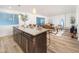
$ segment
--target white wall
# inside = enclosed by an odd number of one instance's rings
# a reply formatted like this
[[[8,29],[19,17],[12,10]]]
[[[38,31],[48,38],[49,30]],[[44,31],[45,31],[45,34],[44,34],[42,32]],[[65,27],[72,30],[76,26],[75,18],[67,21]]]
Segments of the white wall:
[[[61,19],[64,18],[64,15],[55,15],[57,16],[53,16],[52,19],[52,23],[56,25],[60,24]]]
[[[79,6],[77,6],[76,11],[76,23],[78,26],[77,25],[78,32],[79,34]]]
[[[38,15],[33,15],[29,13],[19,12],[21,11],[10,10],[4,9],[0,9],[0,12],[5,12],[9,13],[18,14],[22,13],[23,14],[27,14],[28,16],[28,21],[26,21],[26,25],[31,24],[36,24],[36,17],[44,17],[45,19],[45,23],[48,23],[48,20],[46,16]],[[0,26],[0,37],[10,35],[14,34],[13,33],[13,26],[19,26],[17,25],[12,25],[6,26],[8,25],[4,26]],[[19,15],[19,25],[25,24],[24,23],[21,19]]]
[[[0,37],[11,35],[13,34],[13,26],[19,26],[17,25],[13,25],[9,26],[0,26]]]
[[[70,23],[70,18],[71,16],[75,16],[77,14],[75,13],[69,13],[67,14],[63,14],[57,15],[50,17],[50,23],[52,23],[56,25],[60,24],[61,19],[63,18],[65,22],[64,23],[64,27],[70,28],[71,24]]]
[[[48,23],[48,17],[40,15],[33,15],[29,13],[27,13],[28,17],[28,20],[26,21],[26,25],[31,24],[36,24],[36,17],[41,17],[45,18],[45,24]],[[19,23],[20,25],[24,24],[24,23],[20,18]]]
[[[70,28],[71,26],[71,17],[74,16],[76,20],[76,13],[68,13],[70,14],[66,14],[65,17],[66,18],[65,21],[65,27]]]
[[[78,35],[78,39],[79,41],[79,6],[77,6],[76,9],[76,25],[78,25],[77,27]]]

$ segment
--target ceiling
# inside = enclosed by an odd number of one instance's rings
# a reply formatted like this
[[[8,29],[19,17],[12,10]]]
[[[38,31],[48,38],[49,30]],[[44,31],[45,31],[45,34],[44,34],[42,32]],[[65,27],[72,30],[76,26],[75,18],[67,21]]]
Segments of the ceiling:
[[[76,12],[76,5],[0,5],[0,8],[3,9],[7,9],[11,8],[11,9],[23,12],[28,13],[26,12],[31,13],[32,13],[33,8],[37,9],[36,10],[36,13],[42,15],[47,16],[51,16],[60,14],[71,13]]]

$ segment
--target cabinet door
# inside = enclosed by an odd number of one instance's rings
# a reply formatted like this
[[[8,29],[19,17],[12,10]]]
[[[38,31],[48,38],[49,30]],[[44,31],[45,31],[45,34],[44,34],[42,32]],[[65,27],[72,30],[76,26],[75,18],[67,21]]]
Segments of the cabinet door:
[[[34,51],[34,47],[33,40],[33,36],[27,33],[23,33],[25,37],[28,41],[27,40],[26,44],[28,47],[27,48],[29,53],[33,53]]]
[[[24,52],[28,52],[28,39],[24,36],[22,36],[22,46],[21,46]]]
[[[19,45],[21,45],[21,41],[22,37],[21,32],[22,31],[18,30],[17,41]]]
[[[18,31],[14,26],[13,31],[14,35],[13,33],[14,37],[14,39],[16,43],[18,42],[17,38],[18,40]]]
[[[35,51],[40,53],[44,53],[47,52],[47,44],[46,46],[47,42],[46,37],[46,33],[47,32],[43,33],[37,36],[36,39],[36,47]]]
[[[29,53],[31,53],[35,52],[35,44],[33,44],[33,38],[29,38],[28,43],[29,47],[28,48]]]
[[[16,40],[16,37],[15,28],[13,26],[13,38],[16,42],[15,38]]]
[[[15,40],[17,44],[21,45],[21,40],[22,36],[21,38],[22,34],[21,36],[21,30],[18,29],[14,27],[13,30],[14,36],[14,40]]]

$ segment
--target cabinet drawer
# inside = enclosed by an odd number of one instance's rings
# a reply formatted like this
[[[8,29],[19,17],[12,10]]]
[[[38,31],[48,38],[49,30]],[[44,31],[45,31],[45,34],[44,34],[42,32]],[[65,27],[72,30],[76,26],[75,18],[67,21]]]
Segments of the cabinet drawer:
[[[29,33],[22,32],[22,35],[27,38],[29,39],[34,37],[33,36],[28,34]]]
[[[26,37],[22,36],[22,43],[21,41],[22,48],[24,52],[28,52],[28,39]]]

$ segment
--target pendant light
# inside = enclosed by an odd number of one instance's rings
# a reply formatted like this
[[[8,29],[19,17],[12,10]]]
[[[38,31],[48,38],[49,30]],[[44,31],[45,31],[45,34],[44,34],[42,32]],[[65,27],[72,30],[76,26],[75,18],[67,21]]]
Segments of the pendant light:
[[[32,12],[35,16],[36,12],[36,8],[33,8]]]

